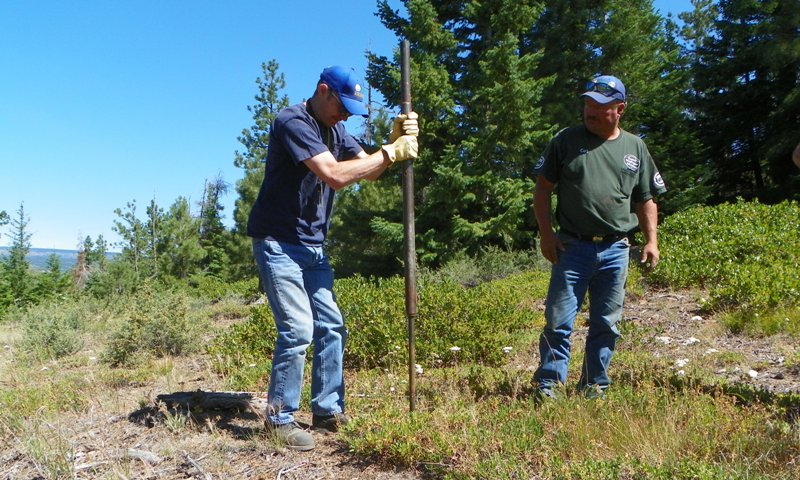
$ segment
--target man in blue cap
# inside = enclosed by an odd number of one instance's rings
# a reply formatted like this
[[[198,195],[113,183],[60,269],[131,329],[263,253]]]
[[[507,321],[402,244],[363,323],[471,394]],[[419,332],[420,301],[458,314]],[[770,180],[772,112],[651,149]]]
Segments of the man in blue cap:
[[[309,450],[315,447],[312,435],[297,423],[294,416],[299,407],[306,351],[313,341],[311,388],[312,428],[333,432],[349,420],[344,411],[343,355],[347,332],[333,292],[333,273],[322,247],[329,228],[335,191],[363,179],[375,180],[393,163],[417,158],[417,114],[399,115],[394,121],[389,143],[369,156],[346,130],[342,122],[352,115],[368,116],[368,109],[364,102],[365,86],[351,67],[331,66],[322,71],[314,93],[307,102],[292,106],[280,112],[271,126],[264,179],[248,220],[247,234],[252,238],[254,256],[267,297],[275,319],[277,334],[269,386],[266,426],[292,450]]]
[[[629,259],[629,235],[638,228],[644,236],[641,261],[654,268],[659,259],[657,236],[657,207],[653,197],[667,190],[643,139],[619,128],[619,122],[626,108],[626,90],[621,80],[611,75],[601,75],[589,82],[583,95],[583,125],[562,130],[553,138],[536,166],[537,179],[534,196],[534,210],[540,233],[540,246],[543,256],[552,263],[550,283],[545,306],[545,326],[539,340],[541,363],[534,376],[540,400],[557,397],[556,388],[566,383],[570,354],[570,340],[575,320],[588,290],[589,298],[589,324],[583,365],[578,386],[588,398],[603,397],[610,382],[608,370],[619,332],[616,323],[621,319]],[[554,232],[551,216],[551,198],[554,191],[557,197],[556,220],[560,231]]]

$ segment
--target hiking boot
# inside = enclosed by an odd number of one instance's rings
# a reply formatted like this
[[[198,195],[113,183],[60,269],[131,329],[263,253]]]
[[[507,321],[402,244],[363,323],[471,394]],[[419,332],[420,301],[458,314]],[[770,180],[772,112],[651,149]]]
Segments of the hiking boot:
[[[288,449],[300,451],[307,451],[315,448],[314,440],[311,434],[301,427],[295,422],[279,425],[275,425],[267,421],[265,424],[266,429],[274,435],[276,439],[285,444]]]
[[[597,385],[588,385],[583,388],[583,394],[585,398],[589,400],[600,399],[600,400],[605,399],[605,388],[601,387]]]
[[[545,402],[550,401],[557,400],[558,396],[554,389],[545,387],[538,387],[535,393],[534,399],[537,404],[541,404]]]
[[[337,413],[330,415],[313,415],[312,420],[312,428],[326,431],[332,433],[337,432],[341,426],[347,425],[351,419],[342,413]]]

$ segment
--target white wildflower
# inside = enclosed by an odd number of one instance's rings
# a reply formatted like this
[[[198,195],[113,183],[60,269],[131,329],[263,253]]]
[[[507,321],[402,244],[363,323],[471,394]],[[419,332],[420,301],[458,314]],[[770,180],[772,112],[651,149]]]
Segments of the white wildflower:
[[[692,321],[701,321],[704,319],[701,316],[697,315],[693,316],[691,318]]]
[[[461,350],[461,348],[457,346],[452,346],[454,347],[450,347],[450,351],[455,352],[457,352]]]
[[[423,367],[419,364],[415,364],[415,367],[416,373],[420,375],[423,374]]]
[[[758,372],[754,370],[750,369],[747,373],[750,378],[754,379],[758,377]]]
[[[510,346],[505,346],[507,347],[503,347],[502,350],[504,354],[508,354],[514,349]]]
[[[718,352],[720,351],[714,348],[708,348],[710,349],[706,350],[704,354],[707,355],[713,354]]]
[[[683,358],[685,359],[680,359],[676,360],[675,365],[676,367],[681,368],[685,366],[689,363],[689,359]]]
[[[677,375],[681,375],[681,376],[685,375],[685,371],[683,370],[678,370],[677,373]]]

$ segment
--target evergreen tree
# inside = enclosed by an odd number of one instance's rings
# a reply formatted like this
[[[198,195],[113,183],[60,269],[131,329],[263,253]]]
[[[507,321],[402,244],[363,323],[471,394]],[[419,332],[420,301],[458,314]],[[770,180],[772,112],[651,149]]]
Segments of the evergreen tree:
[[[98,235],[96,242],[92,240],[91,236],[87,236],[83,244],[82,249],[86,255],[86,262],[89,267],[94,270],[105,270],[108,260],[108,245],[102,234]]]
[[[228,236],[222,221],[222,212],[224,208],[221,202],[221,198],[227,191],[228,185],[219,176],[210,182],[206,182],[203,199],[200,203],[199,243],[205,252],[205,256],[201,262],[201,267],[204,272],[218,278],[224,278],[229,266],[227,251],[228,241]]]
[[[146,276],[146,264],[145,264],[148,241],[145,224],[136,216],[136,200],[127,203],[125,212],[117,207],[114,212],[119,218],[115,220],[112,229],[123,239],[118,245],[121,249],[120,261],[129,264],[132,268],[132,270],[136,284]]]
[[[29,219],[25,213],[24,204],[20,204],[16,216],[9,221],[12,228],[11,235],[11,247],[3,263],[3,271],[6,282],[6,301],[11,300],[15,305],[23,307],[33,302],[33,279],[29,264],[26,258],[31,248],[30,240],[33,235],[27,231]]]
[[[40,302],[46,299],[52,298],[64,293],[69,289],[69,285],[70,277],[61,271],[61,263],[58,255],[54,254],[50,254],[47,259],[44,271],[34,276],[34,283],[33,290],[36,301]]]
[[[285,88],[284,74],[279,72],[279,63],[274,59],[261,65],[263,76],[256,79],[258,92],[255,96],[256,104],[247,107],[253,118],[253,125],[243,130],[238,140],[245,147],[243,152],[235,151],[234,165],[244,170],[242,178],[236,182],[235,188],[238,195],[233,214],[234,224],[229,252],[233,279],[258,275],[252,256],[252,247],[246,232],[248,216],[258,194],[264,175],[264,167],[272,122],[277,114],[290,105],[287,95],[279,93]]]
[[[717,5],[697,1],[695,14],[686,19],[697,22],[689,26],[695,37],[693,72],[698,128],[704,144],[708,163],[713,166],[710,181],[714,187],[716,201],[732,200],[736,197],[755,198],[769,202],[798,197],[800,178],[790,161],[791,153],[800,138],[797,126],[800,122],[800,37],[797,33],[797,26],[800,22],[800,4],[795,0],[720,0]]]
[[[154,197],[150,203],[146,210],[147,220],[144,224],[145,232],[145,249],[144,256],[148,259],[147,266],[148,276],[154,278],[160,278],[159,263],[159,258],[160,250],[163,250],[163,242],[162,237],[164,234],[162,225],[164,218],[164,212],[158,205]]]
[[[191,216],[189,200],[180,196],[172,205],[162,221],[161,236],[159,240],[159,271],[162,277],[178,279],[186,279],[200,270],[201,264],[206,255],[200,243],[200,220]]]
[[[521,39],[538,16],[538,2],[497,0],[478,2],[458,2],[409,0],[405,4],[410,17],[404,19],[385,2],[379,2],[379,15],[383,23],[400,38],[407,38],[411,44],[412,62],[411,77],[414,108],[420,115],[422,153],[414,165],[417,209],[418,257],[423,264],[437,265],[463,252],[476,253],[484,246],[496,245],[506,248],[530,248],[532,244],[532,217],[530,210],[533,183],[521,173],[531,161],[530,153],[533,142],[544,137],[540,108],[535,103],[546,82],[534,78],[538,56],[520,51]],[[392,105],[398,105],[400,88],[397,58],[373,57],[368,78]],[[376,234],[402,236],[402,227],[396,223],[393,229],[386,220]]]

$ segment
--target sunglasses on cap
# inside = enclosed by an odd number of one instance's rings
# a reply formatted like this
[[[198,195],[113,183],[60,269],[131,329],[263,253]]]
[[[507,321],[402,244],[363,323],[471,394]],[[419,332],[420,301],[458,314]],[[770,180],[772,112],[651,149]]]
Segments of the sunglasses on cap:
[[[597,92],[603,95],[607,96],[611,96],[615,94],[624,95],[620,91],[615,88],[607,83],[603,82],[589,81],[585,87],[586,91]]]

